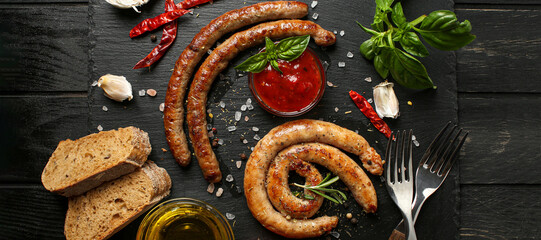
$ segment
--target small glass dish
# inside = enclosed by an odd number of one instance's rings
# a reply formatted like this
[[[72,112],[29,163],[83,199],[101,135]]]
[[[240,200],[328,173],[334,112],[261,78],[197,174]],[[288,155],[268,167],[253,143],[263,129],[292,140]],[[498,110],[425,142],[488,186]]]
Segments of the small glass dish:
[[[255,84],[254,73],[249,73],[248,77],[249,85],[252,94],[260,106],[268,112],[277,116],[284,117],[295,117],[303,114],[309,111],[315,107],[321,99],[324,93],[326,85],[326,80],[325,71],[318,56],[314,51],[309,48],[306,48],[305,53],[309,54],[313,59],[313,63],[315,67],[319,73],[320,82],[320,86],[315,96],[310,101],[307,105],[298,110],[288,111],[283,111],[272,107],[264,101],[264,97],[258,93]],[[295,101],[287,101],[290,103],[295,103]]]
[[[216,209],[212,206],[202,201],[189,198],[179,198],[166,201],[156,206],[150,211],[147,214],[141,223],[138,230],[136,240],[165,240],[180,239],[203,240],[235,240],[234,235],[231,227],[225,217]]]

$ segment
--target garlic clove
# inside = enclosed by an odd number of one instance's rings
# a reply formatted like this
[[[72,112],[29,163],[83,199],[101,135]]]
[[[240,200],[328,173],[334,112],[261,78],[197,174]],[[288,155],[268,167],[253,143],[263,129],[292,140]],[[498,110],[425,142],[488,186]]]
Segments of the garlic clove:
[[[131,8],[133,8],[136,12],[140,13],[140,12],[136,7],[140,6],[149,2],[149,0],[107,0],[105,1],[118,8],[126,9]]]
[[[386,81],[379,84],[373,88],[373,92],[374,102],[377,114],[381,118],[387,117],[396,119],[399,115],[399,105],[398,100],[393,89],[394,84]]]
[[[104,94],[109,98],[116,101],[121,102],[127,99],[130,100],[133,98],[132,91],[132,87],[130,83],[126,79],[124,76],[119,76],[107,74],[99,78],[97,85],[104,90]]]

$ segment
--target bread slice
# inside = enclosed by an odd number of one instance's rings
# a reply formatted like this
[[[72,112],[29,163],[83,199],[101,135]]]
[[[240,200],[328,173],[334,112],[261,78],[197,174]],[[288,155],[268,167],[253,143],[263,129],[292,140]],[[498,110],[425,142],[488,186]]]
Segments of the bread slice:
[[[143,165],[151,151],[150,141],[147,133],[135,127],[127,127],[116,130],[105,131],[89,135],[81,138],[74,141],[69,139],[60,142],[58,146],[50,158],[42,173],[42,182],[45,188],[50,191],[68,197],[78,195],[98,186],[102,183],[132,172]]]
[[[165,169],[159,167],[150,160],[143,167],[130,174],[106,183],[79,196],[69,198],[68,209],[65,222],[64,232],[67,240],[74,239],[107,239],[124,227],[169,194],[171,186],[171,180]]]

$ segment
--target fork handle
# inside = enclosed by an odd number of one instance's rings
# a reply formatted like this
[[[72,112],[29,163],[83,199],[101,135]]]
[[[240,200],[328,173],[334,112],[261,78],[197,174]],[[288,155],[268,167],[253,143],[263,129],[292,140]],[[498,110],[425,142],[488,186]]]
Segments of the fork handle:
[[[414,224],[410,213],[409,215],[405,214],[404,216],[404,217],[406,221],[404,221],[405,227],[407,230],[406,235],[407,233],[407,240],[417,240],[415,231]]]
[[[421,208],[425,201],[431,194],[425,197],[422,192],[417,192],[415,196],[412,205],[413,224],[414,223],[415,223]],[[398,225],[395,228],[390,236],[388,240],[404,240],[406,239],[405,232],[404,219],[402,219]]]

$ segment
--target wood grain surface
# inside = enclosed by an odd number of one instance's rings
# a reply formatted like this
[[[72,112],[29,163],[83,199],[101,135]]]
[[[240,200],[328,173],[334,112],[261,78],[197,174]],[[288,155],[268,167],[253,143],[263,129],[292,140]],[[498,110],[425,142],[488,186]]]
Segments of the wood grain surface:
[[[256,105],[254,110],[243,112],[241,121],[235,123],[234,115],[251,95],[247,85],[247,76],[228,68],[212,88],[207,105],[215,117],[207,119],[218,130],[217,137],[224,140],[224,144],[215,149],[224,174],[233,176],[234,181],[219,184],[226,192],[219,198],[206,192],[207,185],[195,161],[187,168],[180,168],[167,150],[159,105],[164,101],[168,80],[177,57],[201,28],[221,13],[259,1],[219,0],[194,9],[194,15],[185,15],[179,21],[178,38],[163,59],[150,68],[132,70],[133,65],[147,54],[157,43],[149,41],[151,33],[161,37],[161,29],[131,40],[128,35],[129,30],[142,20],[163,12],[163,1],[153,1],[141,7],[142,13],[114,8],[102,0],[0,0],[0,187],[0,225],[4,230],[0,239],[62,239],[64,218],[67,206],[67,199],[45,191],[40,182],[40,174],[59,140],[75,139],[97,131],[98,125],[107,130],[132,125],[139,127],[149,133],[153,148],[150,158],[169,172],[174,183],[170,198],[191,197],[206,201],[224,213],[234,213],[235,219],[230,221],[237,239],[283,239],[262,227],[249,213],[242,190],[244,163],[239,170],[235,164],[242,152],[249,155],[256,142],[254,135],[263,136],[273,127],[291,120],[272,116]],[[448,121],[456,122],[471,134],[460,156],[460,161],[442,187],[425,203],[416,226],[419,239],[495,239],[541,239],[537,225],[541,221],[539,169],[541,135],[536,131],[540,125],[538,60],[539,56],[539,0],[488,1],[480,0],[457,0],[456,13],[460,20],[469,19],[477,38],[472,44],[456,52],[443,52],[429,47],[430,56],[422,59],[438,90],[414,91],[397,86],[395,90],[400,101],[401,115],[397,120],[386,120],[393,129],[412,129],[421,145],[414,150],[414,156],[420,157],[438,130]],[[387,141],[372,126],[348,98],[348,90],[358,91],[368,98],[372,97],[371,88],[381,81],[370,62],[362,58],[358,50],[360,43],[369,37],[356,26],[355,20],[367,26],[371,23],[375,5],[373,1],[342,1],[319,1],[306,18],[330,30],[344,31],[344,36],[338,36],[336,45],[323,49],[313,46],[329,64],[327,79],[337,87],[327,87],[324,97],[315,109],[300,118],[322,119],[360,132],[381,155]],[[340,239],[387,239],[401,217],[379,177],[370,176],[378,194],[379,208],[377,214],[364,214],[351,197],[345,207],[326,202],[319,214],[339,215],[339,225],[334,231],[340,233]],[[126,76],[133,86],[134,100],[124,103],[117,103],[105,97],[102,90],[90,85],[101,76],[108,73]],[[453,1],[403,0],[408,20],[437,9],[453,9]],[[114,235],[112,239],[134,239],[141,217]],[[231,62],[230,66],[237,65],[259,49],[252,49],[241,54]],[[137,91],[151,88],[158,91],[157,97],[139,96]],[[344,215],[350,211],[360,222],[353,225]],[[237,131],[227,132],[227,126],[236,125]],[[346,68],[338,68],[338,62],[346,62]],[[226,103],[225,110],[218,106],[220,100]],[[247,145],[240,141],[241,136],[249,140]],[[353,52],[354,58],[346,58],[348,52]],[[364,81],[367,76],[373,78],[371,83]],[[318,239],[336,239],[328,235]],[[316,20],[311,16],[315,13],[320,14]]]

